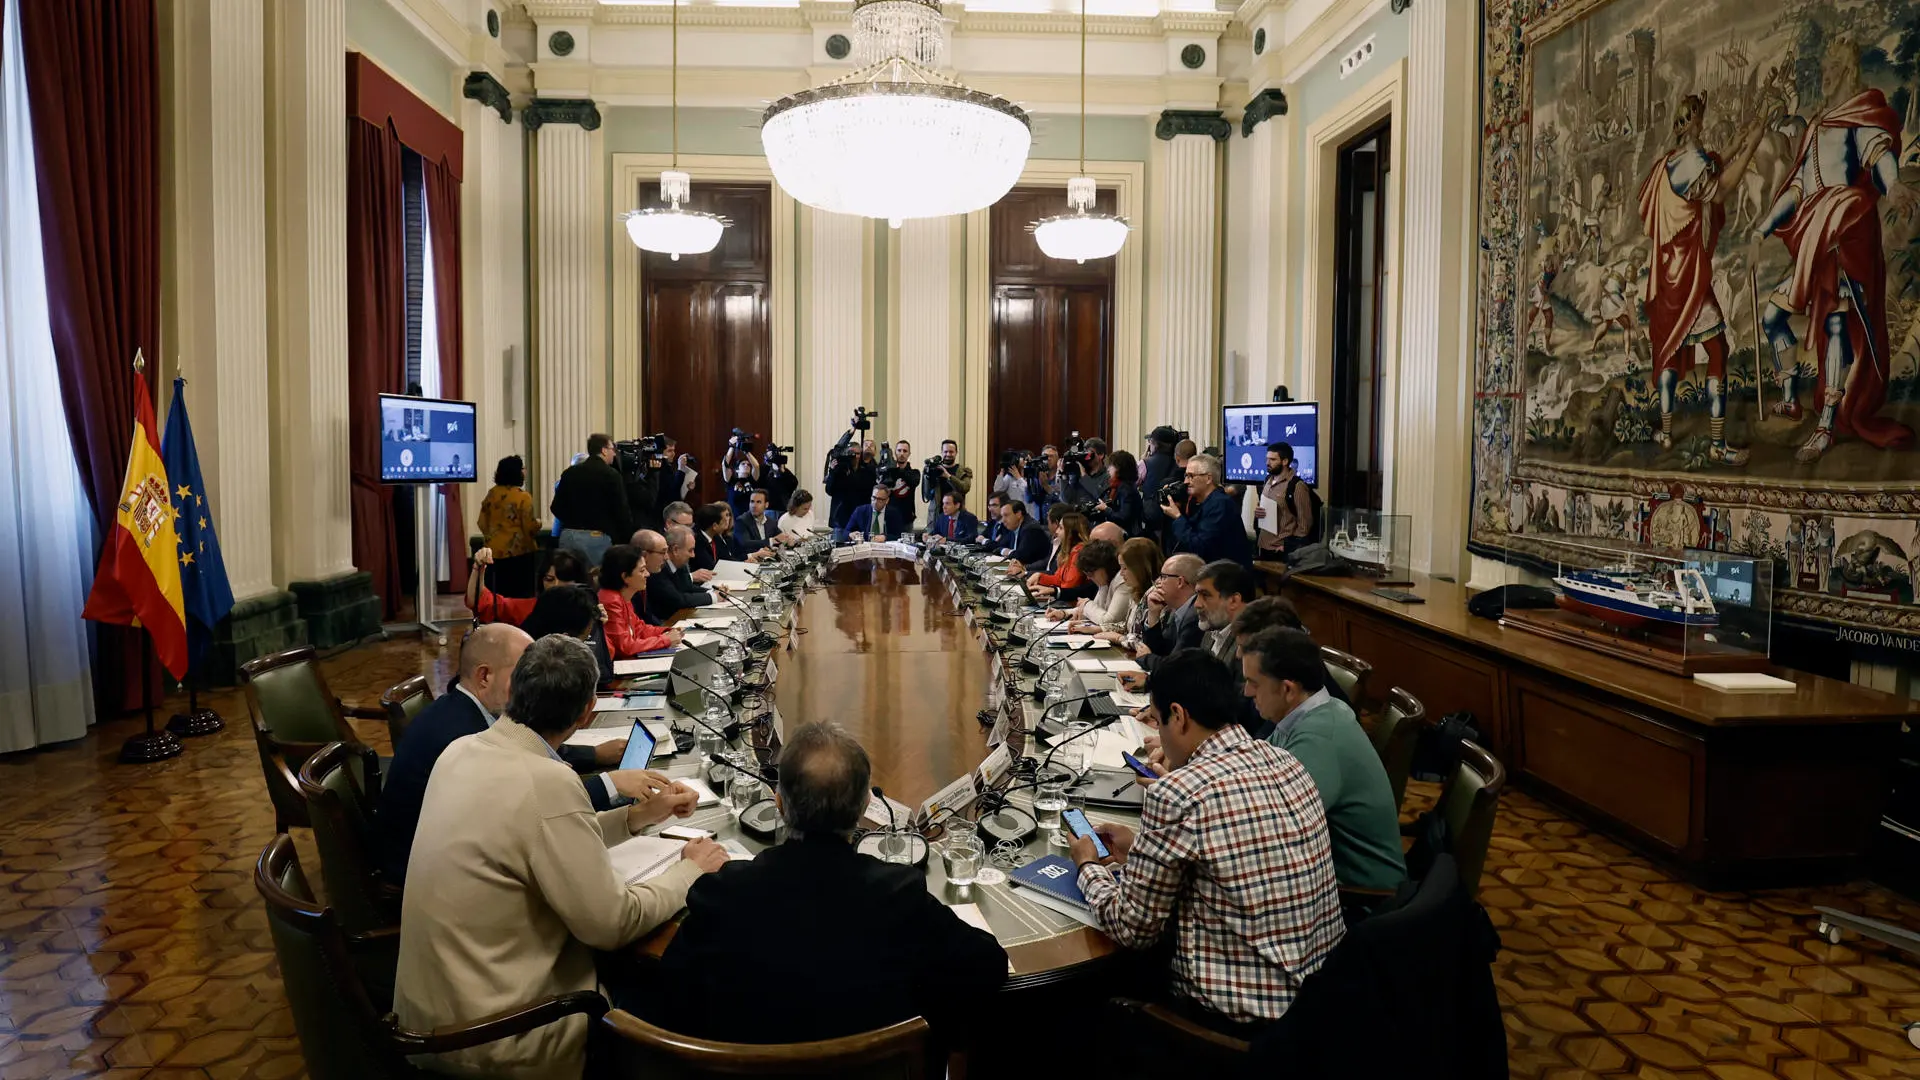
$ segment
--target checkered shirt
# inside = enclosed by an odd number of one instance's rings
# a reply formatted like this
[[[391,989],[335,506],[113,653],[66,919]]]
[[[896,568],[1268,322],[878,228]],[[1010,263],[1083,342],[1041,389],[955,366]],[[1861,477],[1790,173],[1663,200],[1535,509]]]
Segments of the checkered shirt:
[[[1170,918],[1177,934],[1171,972],[1172,991],[1236,1022],[1272,1021],[1286,1012],[1303,979],[1317,969],[1344,933],[1326,818],[1317,789],[1297,759],[1230,724],[1201,743],[1188,763],[1146,789],[1141,831],[1128,856],[1122,881],[1100,864],[1084,865],[1078,879],[1099,924],[1124,947],[1145,948],[1157,942]]]

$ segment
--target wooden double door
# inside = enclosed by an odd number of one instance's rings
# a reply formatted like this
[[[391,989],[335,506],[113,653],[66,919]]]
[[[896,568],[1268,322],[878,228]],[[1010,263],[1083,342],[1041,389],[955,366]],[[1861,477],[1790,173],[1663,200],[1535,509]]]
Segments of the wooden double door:
[[[1084,437],[1109,437],[1112,395],[1114,258],[1079,263],[1046,257],[1027,229],[1029,222],[1065,211],[1065,193],[1062,186],[1012,191],[990,211],[991,353],[989,380],[989,466],[1007,449],[1037,451],[1048,442],[1064,447],[1076,430]],[[1112,213],[1115,193],[1107,188],[1098,193],[1097,208]]]
[[[771,366],[771,191],[767,185],[694,184],[691,208],[722,214],[732,221],[713,253],[676,259],[652,253],[643,254],[643,424],[646,433],[665,432],[677,438],[681,452],[695,454],[700,465],[699,501],[722,499],[725,488],[717,471],[732,427],[739,427],[756,436],[753,449],[759,457],[772,435]],[[658,183],[647,183],[639,191],[642,206],[659,205]]]

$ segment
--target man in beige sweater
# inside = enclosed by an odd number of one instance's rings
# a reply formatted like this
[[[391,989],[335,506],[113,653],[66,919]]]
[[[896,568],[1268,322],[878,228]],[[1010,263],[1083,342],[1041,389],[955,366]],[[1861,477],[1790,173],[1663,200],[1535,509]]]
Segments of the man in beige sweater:
[[[651,798],[596,814],[573,770],[558,757],[556,748],[590,719],[599,667],[590,651],[577,640],[552,635],[530,645],[514,668],[506,714],[487,731],[454,741],[435,764],[426,790],[406,880],[394,1008],[401,1024],[416,1031],[469,1022],[552,995],[598,988],[593,951],[626,947],[680,910],[693,880],[726,864],[725,850],[707,839],[686,844],[683,860],[650,881],[628,885],[615,875],[607,850],[643,827],[692,810],[695,793],[662,777]],[[583,1071],[589,1022],[578,1014],[520,1036],[417,1061],[438,1071],[542,1080],[577,1079]]]

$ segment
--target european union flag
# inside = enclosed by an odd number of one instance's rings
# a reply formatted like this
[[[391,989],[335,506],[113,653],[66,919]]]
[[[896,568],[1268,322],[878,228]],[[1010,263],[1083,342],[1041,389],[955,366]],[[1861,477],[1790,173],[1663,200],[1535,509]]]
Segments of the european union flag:
[[[232,609],[234,601],[213,522],[184,399],[184,378],[174,379],[174,399],[160,447],[171,491],[187,628],[189,664],[196,664],[212,639],[213,629]]]

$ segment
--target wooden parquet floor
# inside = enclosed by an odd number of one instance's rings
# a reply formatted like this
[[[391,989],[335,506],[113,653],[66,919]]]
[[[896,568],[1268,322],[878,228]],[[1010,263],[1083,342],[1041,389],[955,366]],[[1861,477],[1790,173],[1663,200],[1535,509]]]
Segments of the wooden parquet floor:
[[[0,758],[0,1080],[106,1076],[160,1080],[282,1080],[305,1073],[250,869],[274,827],[240,696],[229,691],[209,699],[230,724],[224,733],[190,741],[183,757],[154,766],[121,766],[114,755],[135,722],[106,724],[76,743]],[[1920,926],[1920,906],[1870,884],[1743,894],[1704,893],[1534,798],[1510,792],[1503,800],[1481,896],[1503,938],[1495,973],[1508,1031],[1513,1077],[1548,1080],[1634,1076],[1658,1080],[1865,1080],[1920,1076],[1920,1051],[1907,1044],[1901,1027],[1920,1018],[1920,963],[1852,936],[1836,947],[1817,937],[1810,905],[1820,903]],[[384,687],[418,672],[444,688],[454,655],[408,639],[361,647],[325,661],[328,679],[349,701],[372,703]],[[361,723],[366,740],[386,751],[383,727]],[[1418,785],[1410,804],[1433,797]]]

